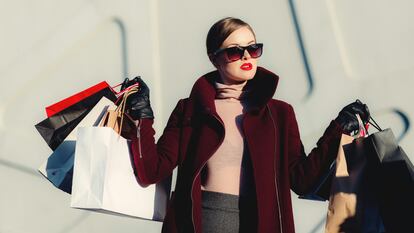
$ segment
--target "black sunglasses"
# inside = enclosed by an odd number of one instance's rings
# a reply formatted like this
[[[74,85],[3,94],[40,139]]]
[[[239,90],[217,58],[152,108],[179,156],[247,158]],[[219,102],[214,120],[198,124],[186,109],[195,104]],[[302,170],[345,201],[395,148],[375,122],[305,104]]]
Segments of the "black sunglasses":
[[[244,55],[246,49],[252,58],[257,58],[261,56],[262,54],[263,48],[263,44],[261,43],[255,43],[257,44],[253,44],[246,46],[237,46],[219,49],[212,54],[216,57],[220,55],[220,54],[224,54],[228,62],[232,62],[241,59]]]

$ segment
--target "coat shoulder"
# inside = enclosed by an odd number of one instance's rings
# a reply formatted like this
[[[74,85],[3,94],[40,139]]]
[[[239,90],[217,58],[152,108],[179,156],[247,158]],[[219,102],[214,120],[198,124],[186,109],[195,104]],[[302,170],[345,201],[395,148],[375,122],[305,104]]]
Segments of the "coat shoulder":
[[[179,100],[179,104],[181,105],[182,113],[183,111],[184,115],[192,115],[192,114],[194,110],[194,100],[192,98],[188,97]]]
[[[289,113],[294,113],[292,105],[284,101],[276,99],[271,99],[269,102],[269,106],[275,110],[275,111],[280,112]]]
[[[175,107],[175,111],[177,111],[182,114],[183,113],[187,111],[187,110],[190,106],[192,102],[193,101],[189,98],[183,98],[178,100]]]

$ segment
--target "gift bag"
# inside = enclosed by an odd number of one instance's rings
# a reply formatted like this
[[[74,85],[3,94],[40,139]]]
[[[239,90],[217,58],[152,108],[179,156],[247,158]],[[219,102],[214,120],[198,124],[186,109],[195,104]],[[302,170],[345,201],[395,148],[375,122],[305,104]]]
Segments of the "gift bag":
[[[125,101],[130,92],[124,94],[124,97],[119,108],[112,112],[108,113],[102,122],[106,127],[87,127],[79,128],[76,146],[73,179],[71,202],[71,207],[92,210],[107,211],[151,220],[162,221],[165,215],[170,192],[171,178],[167,179],[163,182],[145,187],[141,187],[137,181],[134,174],[128,141],[119,134],[125,124],[123,122]],[[112,127],[118,129],[117,133]],[[114,126],[119,124],[119,128]]]
[[[367,155],[369,171],[368,176],[369,181],[373,184],[381,215],[385,228],[386,232],[409,232],[412,227],[414,218],[412,212],[414,209],[414,168],[412,163],[405,152],[399,145],[391,129],[390,128],[383,130],[373,121],[379,131],[370,135],[361,142],[363,149]]]
[[[38,131],[49,146],[54,151],[76,126],[88,113],[102,97],[105,97],[112,101],[116,101],[116,96],[110,87],[107,87],[95,93],[70,106],[58,112],[37,124],[35,126]]]
[[[74,157],[76,142],[77,130],[79,127],[90,126],[97,126],[106,112],[111,109],[115,109],[116,107],[114,103],[110,100],[103,96],[101,99],[86,116],[70,133],[65,139],[39,168],[39,172],[46,178],[56,187],[68,193],[71,193]]]

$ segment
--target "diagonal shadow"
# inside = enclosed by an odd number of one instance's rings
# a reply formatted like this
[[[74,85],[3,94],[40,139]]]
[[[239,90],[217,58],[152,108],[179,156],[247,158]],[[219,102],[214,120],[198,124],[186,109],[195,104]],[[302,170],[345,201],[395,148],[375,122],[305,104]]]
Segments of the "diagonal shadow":
[[[32,168],[21,165],[17,163],[5,160],[0,158],[0,165],[3,166],[11,168],[29,175],[34,176],[41,178],[43,177],[37,172],[37,171]]]
[[[85,221],[90,214],[90,213],[86,211],[83,213],[78,217],[69,223],[65,226],[61,228],[61,230],[57,233],[65,233],[70,232],[78,226],[81,222]]]
[[[325,217],[323,217],[314,227],[309,233],[316,233],[321,231],[317,231],[320,230],[322,228],[323,230],[323,226],[325,222]]]

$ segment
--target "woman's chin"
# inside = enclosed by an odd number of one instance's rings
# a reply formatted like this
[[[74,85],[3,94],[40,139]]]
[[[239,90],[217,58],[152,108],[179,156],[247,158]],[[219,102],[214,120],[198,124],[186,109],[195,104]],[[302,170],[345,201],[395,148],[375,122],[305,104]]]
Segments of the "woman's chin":
[[[242,71],[239,76],[240,78],[240,80],[247,81],[253,79],[255,75],[256,71],[256,69],[251,69],[253,70],[246,71]]]

